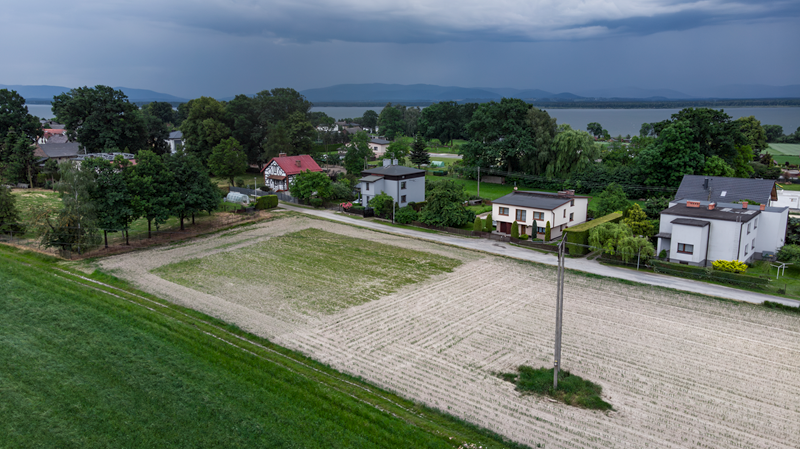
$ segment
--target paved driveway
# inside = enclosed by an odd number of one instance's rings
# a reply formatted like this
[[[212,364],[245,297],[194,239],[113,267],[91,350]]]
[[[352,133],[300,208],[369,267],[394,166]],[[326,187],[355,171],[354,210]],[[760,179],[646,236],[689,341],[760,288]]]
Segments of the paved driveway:
[[[796,307],[800,307],[800,301],[701,282],[658,274],[650,272],[640,271],[605,265],[582,258],[577,259],[567,258],[565,262],[565,268],[662,287],[758,304],[766,300]],[[327,210],[308,209],[281,203],[280,207],[309,215],[341,222],[370,229],[421,239],[443,243],[459,247],[551,265],[557,265],[557,257],[553,254],[547,254],[488,239],[467,238],[441,233],[432,233],[390,226],[378,222],[353,218]]]

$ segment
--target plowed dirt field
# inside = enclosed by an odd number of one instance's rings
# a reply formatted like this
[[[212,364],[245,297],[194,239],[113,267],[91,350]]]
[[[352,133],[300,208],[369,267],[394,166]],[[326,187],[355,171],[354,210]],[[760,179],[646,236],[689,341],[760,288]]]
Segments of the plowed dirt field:
[[[339,369],[532,446],[552,448],[681,447],[730,448],[800,448],[800,317],[783,312],[569,273],[566,277],[562,359],[565,369],[603,386],[603,396],[616,410],[608,413],[577,409],[534,396],[522,396],[492,373],[513,371],[517,365],[551,366],[555,315],[555,272],[552,268],[307,218],[289,217],[180,245],[112,257],[100,262],[102,267],[150,292],[239,325],[249,331],[306,354]],[[394,246],[401,252],[410,250],[427,252],[459,261],[453,269],[401,286],[374,299],[330,308],[299,307],[294,300],[274,293],[297,287],[297,276],[281,276],[281,270],[265,269],[265,280],[249,283],[238,274],[227,279],[214,269],[214,283],[183,277],[180,285],[158,277],[172,264],[214,256],[215,263],[235,271],[240,264],[259,264],[259,258],[252,246],[308,227]],[[335,286],[317,295],[339,297]],[[357,264],[359,260],[340,260],[341,264]],[[316,283],[312,273],[303,282]],[[357,276],[342,282],[360,282]]]

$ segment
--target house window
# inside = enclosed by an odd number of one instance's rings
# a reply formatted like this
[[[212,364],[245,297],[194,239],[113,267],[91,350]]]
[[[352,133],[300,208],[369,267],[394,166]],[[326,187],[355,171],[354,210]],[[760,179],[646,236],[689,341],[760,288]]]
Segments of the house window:
[[[401,181],[400,186],[401,190],[404,189],[406,189],[406,181]]]
[[[545,232],[545,227],[537,227],[537,233],[540,234],[544,234]]]
[[[543,220],[544,218],[544,213],[540,212],[535,212],[533,213],[535,221],[536,220]]]
[[[566,218],[566,209],[564,209],[563,212],[563,218]]]
[[[499,210],[499,215],[503,215],[508,216],[509,214],[509,208],[505,207],[500,207]]]
[[[744,248],[744,255],[746,256],[748,253],[748,246],[750,245],[746,244]]]
[[[689,254],[693,254],[693,245],[688,244],[678,243],[677,250],[680,253]]]
[[[750,234],[751,232],[751,223],[748,223],[747,229],[747,233]]]
[[[757,229],[758,225],[758,218],[756,218],[754,222],[754,228]]]
[[[574,221],[574,213],[570,213],[569,221]]]
[[[365,190],[367,191],[371,190],[369,189],[370,185],[369,183],[365,183],[365,187],[366,185]]]
[[[526,210],[517,209],[516,212],[516,221],[521,222],[522,222],[526,221]]]
[[[753,249],[754,251],[755,247],[755,237],[752,241],[751,246]]]
[[[406,203],[406,195],[402,195],[401,198],[401,203]]]
[[[571,200],[570,205],[572,207],[574,207],[574,200],[575,199]]]

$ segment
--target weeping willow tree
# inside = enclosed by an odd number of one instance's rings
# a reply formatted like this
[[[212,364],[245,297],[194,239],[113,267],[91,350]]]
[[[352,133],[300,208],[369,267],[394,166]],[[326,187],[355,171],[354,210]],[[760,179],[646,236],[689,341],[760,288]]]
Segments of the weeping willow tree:
[[[38,213],[37,221],[42,235],[40,245],[50,248],[58,248],[64,251],[75,251],[81,253],[99,244],[101,240],[96,221],[95,209],[90,194],[91,189],[94,183],[94,173],[89,170],[80,170],[69,161],[64,161],[59,166],[60,181],[55,186],[62,198],[62,207],[56,214],[52,211],[43,210]]]
[[[539,161],[544,167],[544,175],[549,178],[564,178],[574,171],[587,169],[599,156],[599,150],[592,136],[586,132],[572,129],[568,124],[558,126],[559,131],[553,140],[553,144],[539,152]]]
[[[655,250],[652,244],[647,238],[640,236],[634,236],[630,227],[624,223],[605,223],[590,230],[588,241],[591,247],[596,250],[600,249],[605,253],[611,255],[619,255],[625,263],[630,262],[638,256],[645,258],[651,257],[655,254]]]

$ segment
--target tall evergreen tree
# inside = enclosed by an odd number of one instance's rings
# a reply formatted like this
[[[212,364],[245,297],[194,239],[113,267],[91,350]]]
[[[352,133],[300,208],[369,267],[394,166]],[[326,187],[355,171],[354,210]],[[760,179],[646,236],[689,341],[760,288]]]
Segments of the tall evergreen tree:
[[[430,156],[427,150],[427,147],[422,135],[418,133],[415,138],[409,157],[412,163],[416,165],[419,169],[422,164],[430,164]]]

